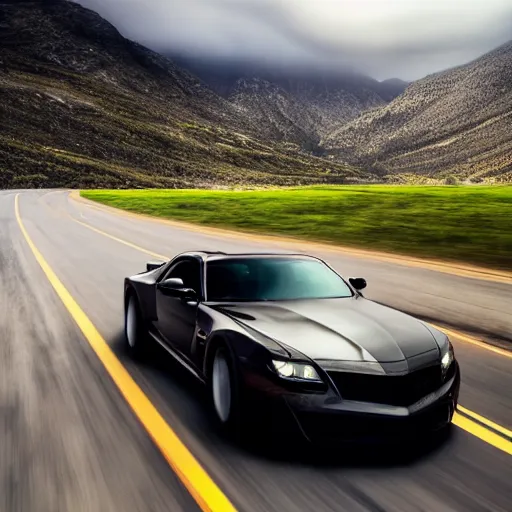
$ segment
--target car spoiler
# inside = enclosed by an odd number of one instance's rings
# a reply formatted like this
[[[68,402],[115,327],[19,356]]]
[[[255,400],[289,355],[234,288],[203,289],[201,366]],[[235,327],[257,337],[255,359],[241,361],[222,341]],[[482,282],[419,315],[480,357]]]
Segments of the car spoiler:
[[[147,262],[146,266],[147,272],[155,270],[159,268],[165,264],[165,262],[151,261],[149,262]]]

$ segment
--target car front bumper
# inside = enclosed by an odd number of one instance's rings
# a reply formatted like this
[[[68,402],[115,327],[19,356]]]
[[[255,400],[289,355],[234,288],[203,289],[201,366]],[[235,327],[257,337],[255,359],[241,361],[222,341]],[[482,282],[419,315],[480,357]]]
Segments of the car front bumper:
[[[329,442],[335,439],[347,441],[374,441],[400,439],[437,431],[448,425],[451,421],[457,405],[460,385],[460,371],[456,361],[456,367],[452,376],[441,388],[408,407],[392,406],[374,403],[344,400],[332,392],[314,394],[285,392],[280,394],[270,387],[271,392],[262,392],[262,387],[258,389],[259,402],[262,407],[257,409],[265,411],[270,418],[274,429],[281,433],[293,428],[311,442]]]

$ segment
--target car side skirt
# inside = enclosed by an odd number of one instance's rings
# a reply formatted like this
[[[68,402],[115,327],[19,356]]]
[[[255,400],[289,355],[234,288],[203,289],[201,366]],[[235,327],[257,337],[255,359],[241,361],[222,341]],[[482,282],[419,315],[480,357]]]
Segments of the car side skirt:
[[[154,330],[150,330],[149,334],[154,341],[156,342],[165,350],[181,365],[187,370],[195,377],[204,384],[205,380],[203,376],[182,356],[161,339],[161,337]]]

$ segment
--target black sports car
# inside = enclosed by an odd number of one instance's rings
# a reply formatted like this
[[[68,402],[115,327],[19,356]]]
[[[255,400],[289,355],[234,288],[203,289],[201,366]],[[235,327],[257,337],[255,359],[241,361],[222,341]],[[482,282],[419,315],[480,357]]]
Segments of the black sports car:
[[[147,263],[147,271],[125,279],[125,327],[127,344],[133,355],[140,356],[152,339],[158,342],[194,375],[208,386],[212,407],[219,424],[232,429],[251,412],[258,411],[255,421],[263,423],[263,413],[280,427],[293,428],[310,440],[338,437],[363,438],[384,433],[394,435],[436,430],[450,423],[457,404],[460,375],[451,344],[446,335],[423,322],[405,314],[366,299],[360,291],[367,286],[363,278],[344,279],[322,260],[304,255],[268,254],[231,254],[206,252],[186,252],[165,263]]]

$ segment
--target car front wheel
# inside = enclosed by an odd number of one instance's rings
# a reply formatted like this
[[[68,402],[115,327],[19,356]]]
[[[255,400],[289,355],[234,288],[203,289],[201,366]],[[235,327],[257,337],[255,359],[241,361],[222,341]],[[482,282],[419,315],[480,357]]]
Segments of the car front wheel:
[[[212,408],[218,423],[223,429],[231,431],[239,427],[239,418],[238,385],[234,364],[231,356],[228,350],[225,346],[219,346],[215,351],[210,373],[209,384],[210,397]]]

